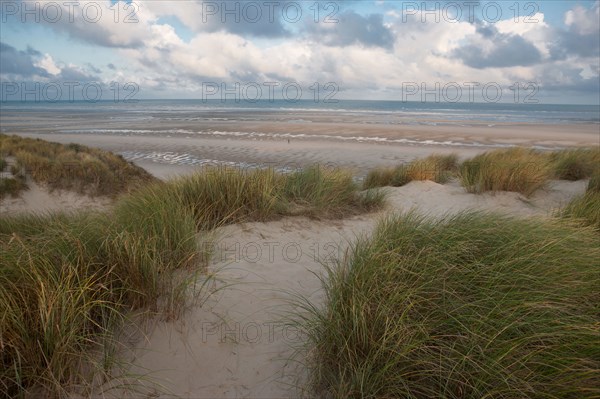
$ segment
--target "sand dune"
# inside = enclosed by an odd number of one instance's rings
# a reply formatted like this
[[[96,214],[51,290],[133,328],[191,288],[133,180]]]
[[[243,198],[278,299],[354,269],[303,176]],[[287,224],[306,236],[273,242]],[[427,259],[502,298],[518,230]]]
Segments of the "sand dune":
[[[34,213],[67,212],[89,209],[100,210],[105,208],[111,204],[111,199],[104,197],[91,197],[79,194],[71,191],[61,190],[56,190],[52,191],[42,185],[36,183],[30,179],[27,181],[28,189],[22,192],[19,197],[13,198],[10,197],[0,200],[0,214],[4,216],[21,213]]]
[[[161,390],[148,384],[148,392],[159,397],[208,398],[232,398],[247,397],[276,398],[301,396],[306,376],[301,357],[292,360],[294,349],[303,343],[301,332],[289,324],[285,316],[295,309],[290,302],[293,293],[301,295],[318,304],[321,300],[319,275],[324,271],[322,263],[343,257],[349,244],[359,236],[370,233],[379,217],[388,212],[403,211],[415,208],[434,217],[469,209],[476,209],[528,216],[546,216],[574,196],[585,191],[586,182],[552,182],[548,188],[527,199],[515,193],[469,194],[456,182],[444,185],[426,181],[411,183],[401,188],[389,188],[389,207],[383,212],[335,221],[317,221],[304,218],[292,218],[266,223],[249,223],[219,228],[214,256],[207,272],[217,274],[218,282],[213,288],[220,289],[202,306],[193,308],[179,321],[172,323],[156,321],[145,338],[135,343],[129,359],[132,365],[131,372],[147,375],[149,380],[162,384]]]
[[[547,216],[585,190],[587,182],[554,181],[528,199],[517,193],[469,194],[456,181],[443,185],[428,181],[415,181],[399,188],[387,188],[389,205],[383,212],[333,221],[321,221],[302,218],[289,218],[267,223],[250,223],[227,226],[217,230],[213,257],[206,272],[216,280],[210,285],[211,296],[200,306],[194,306],[177,322],[149,321],[144,335],[127,337],[128,350],[122,354],[127,374],[145,377],[135,381],[145,386],[146,394],[152,397],[215,398],[257,397],[264,398],[299,397],[306,386],[306,370],[301,356],[294,358],[294,350],[304,343],[302,335],[286,318],[295,309],[290,300],[298,294],[317,304],[322,302],[319,276],[324,272],[323,264],[344,257],[350,243],[372,231],[378,219],[386,213],[413,209],[434,216],[474,209],[526,216]],[[228,162],[299,166],[317,162],[349,167],[363,173],[375,166],[394,165],[433,153],[458,152],[463,158],[485,149],[380,145],[380,144],[313,141],[292,142],[185,138],[85,135],[42,135],[46,139],[61,142],[76,142],[117,152],[130,150],[146,153],[157,151]],[[92,199],[65,192],[52,193],[31,182],[30,189],[19,199],[5,199],[0,204],[2,214],[30,211],[40,212],[108,207],[110,200]],[[140,157],[134,161],[163,179],[194,170],[199,165],[178,161],[169,163],[166,157],[156,159]],[[104,386],[99,389],[108,395],[139,397],[140,391],[124,392]],[[119,377],[109,385],[118,385]]]

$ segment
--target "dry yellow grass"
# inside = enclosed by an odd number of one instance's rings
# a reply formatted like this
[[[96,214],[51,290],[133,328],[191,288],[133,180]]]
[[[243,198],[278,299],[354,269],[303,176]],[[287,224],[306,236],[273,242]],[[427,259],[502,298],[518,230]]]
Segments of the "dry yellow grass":
[[[2,155],[14,157],[16,161],[15,170],[22,170],[36,182],[45,184],[51,189],[67,189],[90,195],[114,195],[155,180],[149,173],[133,164],[124,160],[121,156],[105,151],[75,144],[64,145],[40,140],[0,134],[0,148]]]
[[[451,177],[455,175],[458,169],[458,158],[456,154],[444,155],[433,154],[425,158],[416,160],[410,163],[390,168],[378,168],[370,171],[367,175],[363,184],[364,189],[386,186],[400,187],[412,181],[430,180],[439,183],[446,183]]]

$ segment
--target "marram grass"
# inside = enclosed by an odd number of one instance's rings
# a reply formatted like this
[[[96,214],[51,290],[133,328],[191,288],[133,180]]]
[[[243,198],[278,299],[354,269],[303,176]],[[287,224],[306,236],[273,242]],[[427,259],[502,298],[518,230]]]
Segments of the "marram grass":
[[[564,208],[559,211],[559,215],[568,220],[574,221],[575,224],[586,226],[591,226],[600,232],[600,171],[597,171],[590,179],[586,192],[582,195],[575,198],[568,203]]]
[[[18,172],[17,168],[10,168],[7,172],[8,162],[4,158],[0,150],[0,174],[3,174],[0,177],[0,200],[1,200],[7,197],[16,197],[24,190],[28,189],[25,176],[19,173],[12,173],[12,169]],[[1,145],[0,148],[1,151]]]
[[[13,157],[17,162],[13,166],[15,170],[24,170],[35,182],[45,184],[51,189],[64,189],[92,195],[116,195],[155,180],[148,172],[121,157],[110,152],[75,144],[64,145],[39,139],[24,138],[15,135],[11,136],[0,134],[0,155]]]
[[[459,174],[463,185],[468,192],[479,193],[490,191],[514,191],[529,196],[539,189],[544,187],[550,179],[569,180],[573,181],[589,178],[600,170],[600,150],[596,148],[589,148],[571,149],[549,152],[544,152],[523,148],[510,148],[512,149],[490,151],[474,157],[462,163]]]
[[[193,212],[199,230],[208,230],[224,224],[253,221],[265,221],[284,216],[299,215],[314,217],[341,217],[377,209],[383,205],[384,194],[376,190],[360,193],[350,173],[342,169],[327,168],[316,165],[306,169],[286,174],[277,173],[273,169],[255,170],[240,170],[232,168],[206,168],[199,172],[173,181],[164,186],[164,191],[176,193],[182,204]]]
[[[481,213],[466,213],[436,221],[411,214],[388,217],[380,223],[372,238],[360,240],[342,263],[330,268],[323,282],[327,298],[323,307],[304,305],[309,312],[304,320],[308,339],[308,364],[315,394],[321,397],[351,398],[591,398],[600,396],[600,327],[599,266],[600,252],[597,235],[590,229],[565,226],[558,221],[526,220]]]
[[[591,192],[600,193],[600,166],[591,177],[588,183],[587,192]]]
[[[112,353],[113,334],[131,309],[147,310],[175,319],[183,309],[193,278],[181,278],[179,271],[199,271],[208,259],[210,242],[211,230],[221,225],[245,221],[268,220],[287,215],[305,215],[313,217],[336,217],[376,209],[383,204],[384,194],[376,190],[359,193],[350,175],[345,171],[315,167],[290,174],[280,174],[270,170],[243,171],[232,169],[209,169],[169,182],[154,182],[122,196],[109,211],[102,213],[27,215],[0,218],[0,306],[1,312],[0,335],[0,396],[12,397],[29,396],[63,397],[74,391],[83,391],[97,373],[110,375],[110,355],[98,360],[97,347],[106,354]]]
[[[1,200],[7,197],[18,197],[22,191],[27,190],[28,186],[24,179],[19,177],[0,177],[0,200]]]
[[[600,148],[590,148],[570,149],[558,151],[550,153],[549,157],[552,164],[553,173],[555,178],[563,180],[570,180],[574,181],[589,178],[595,173],[600,172]]]
[[[0,307],[3,311],[0,327],[0,341],[2,348],[0,379],[0,395],[9,397],[21,395],[33,388],[47,396],[64,396],[66,392],[79,389],[92,376],[81,371],[98,360],[92,348],[110,341],[112,334],[130,309],[150,309],[170,317],[182,307],[181,298],[175,297],[186,287],[174,288],[173,272],[183,267],[191,267],[201,255],[197,247],[195,225],[191,217],[186,221],[185,216],[173,219],[174,213],[169,214],[160,209],[146,208],[145,213],[138,212],[139,224],[135,226],[125,220],[98,213],[65,214],[3,218],[0,240],[3,255],[0,261]],[[159,298],[166,308],[157,308]]]
[[[468,192],[475,193],[506,191],[518,192],[528,196],[545,186],[550,179],[569,180],[579,180],[589,178],[600,170],[600,148],[583,148],[544,152],[521,147],[488,151],[459,163],[456,155],[434,155],[395,167],[377,168],[368,173],[364,182],[364,188],[387,186],[399,187],[415,180],[430,180],[442,184],[457,175]]]
[[[434,154],[425,158],[415,160],[407,164],[402,164],[395,167],[379,168],[371,170],[367,175],[363,184],[364,189],[386,186],[400,187],[412,181],[430,180],[439,183],[445,183],[456,173],[458,166],[458,158],[456,154],[442,155]]]
[[[21,396],[34,386],[39,387],[48,396],[60,396],[79,382],[78,370],[84,361],[91,342],[105,333],[110,328],[109,324],[120,311],[119,291],[112,287],[114,281],[108,268],[103,265],[103,253],[102,249],[103,233],[98,227],[99,220],[89,215],[81,215],[76,218],[68,218],[38,219],[41,232],[35,233],[24,221],[8,220],[8,224],[17,227],[11,235],[2,235],[0,242],[3,255],[0,259],[0,307],[2,311],[2,322],[0,326],[0,339],[2,350],[0,373],[0,395],[7,397]],[[35,222],[31,216],[28,221]]]
[[[551,176],[552,171],[548,156],[534,150],[522,148],[514,148],[506,150],[497,150],[484,153],[462,163],[460,170],[460,180],[468,192],[475,193],[503,191],[513,191],[529,196],[539,189],[545,186]]]
[[[284,202],[283,208],[285,213],[291,215],[303,215],[319,217],[345,217],[355,214],[380,208],[384,201],[384,193],[378,190],[368,190],[359,194],[357,185],[354,183],[352,174],[348,171],[343,169],[314,166],[300,171],[285,175],[280,196]]]

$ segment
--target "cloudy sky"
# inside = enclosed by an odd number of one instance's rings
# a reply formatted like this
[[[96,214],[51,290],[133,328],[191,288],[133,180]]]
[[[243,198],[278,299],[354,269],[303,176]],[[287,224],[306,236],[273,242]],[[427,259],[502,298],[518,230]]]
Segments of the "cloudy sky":
[[[535,95],[544,103],[599,103],[600,46],[599,41],[600,1],[463,1],[447,2],[399,1],[226,1],[148,1],[118,2],[107,0],[1,1],[0,76],[3,82],[98,82],[107,87],[114,81],[122,87],[129,81],[139,86],[138,98],[200,98],[207,82],[221,84],[275,82],[281,86],[294,81],[306,89],[315,83],[322,85],[333,82],[339,90],[338,98],[401,100],[408,87],[427,87],[493,83],[507,89],[516,82],[525,86],[532,83],[540,90]],[[522,94],[535,90],[530,85]],[[511,101],[509,94],[502,101]]]

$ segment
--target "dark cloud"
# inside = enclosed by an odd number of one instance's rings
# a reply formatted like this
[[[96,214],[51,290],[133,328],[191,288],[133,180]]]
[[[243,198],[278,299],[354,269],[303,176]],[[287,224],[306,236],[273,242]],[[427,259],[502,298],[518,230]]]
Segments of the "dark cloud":
[[[0,42],[0,74],[13,74],[25,77],[37,76],[48,77],[49,75],[45,70],[34,65],[36,60],[33,57],[40,57],[41,53],[28,46],[27,51],[20,51],[5,43]]]
[[[475,21],[477,34],[494,44],[492,51],[486,51],[477,44],[468,44],[456,50],[453,55],[463,60],[465,64],[475,68],[522,66],[529,66],[542,62],[542,56],[533,43],[518,35],[501,34],[492,24],[485,24],[480,21]],[[547,26],[545,34],[550,55],[547,61],[565,60],[570,57],[596,58],[600,57],[600,28],[599,11],[600,3],[596,3],[591,9],[585,10],[581,8],[575,12],[574,20],[566,30]]]
[[[540,85],[544,90],[559,91],[572,91],[590,94],[595,93],[597,97],[600,90],[600,76],[590,77],[582,77],[583,68],[567,67],[563,65],[559,67],[552,65],[548,65],[543,67],[538,76],[538,81]]]
[[[86,65],[87,69],[88,69],[92,72],[96,74],[99,74],[103,72],[98,68],[96,67],[92,64],[88,62]]]
[[[496,29],[491,25],[487,26],[481,25],[477,27],[477,32],[486,38],[492,39],[497,33]]]
[[[8,77],[0,86],[0,101],[44,101],[69,100],[69,87],[73,88],[73,83],[77,83],[74,93],[74,99],[84,99],[82,87],[91,82],[99,88],[98,93],[111,93],[110,88],[102,83],[100,78],[72,66],[63,66],[58,75],[51,75],[43,69],[35,66],[35,62],[43,56],[41,52],[29,47],[24,51],[20,51],[5,43],[0,42],[0,74]],[[85,65],[88,70],[94,71],[99,70],[89,63]],[[89,96],[95,96],[95,92]]]
[[[529,66],[537,64],[542,61],[542,56],[538,49],[530,42],[518,35],[504,34],[499,32],[494,26],[478,23],[477,32],[491,42],[493,46],[491,51],[483,48],[481,44],[468,44],[459,48],[454,51],[453,56],[461,59],[463,63],[471,67],[479,69],[494,67],[500,67]]]
[[[59,76],[59,79],[63,81],[73,81],[81,83],[94,82],[100,81],[99,77],[92,75],[88,74],[85,72],[76,68],[68,66],[63,67]]]
[[[363,16],[351,10],[347,10],[335,17],[339,22],[324,24],[312,24],[308,26],[309,33],[317,40],[331,46],[347,46],[355,44],[361,44],[368,47],[376,47],[391,48],[394,42],[394,38],[391,31],[383,23],[383,14],[372,14]]]
[[[41,57],[42,55],[42,53],[36,50],[30,46],[28,46],[25,52],[27,54],[31,56],[37,57]]]
[[[61,72],[57,75],[50,75],[45,69],[35,66],[36,58],[42,57],[42,53],[30,47],[25,51],[20,51],[5,43],[0,42],[0,73],[10,75],[15,75],[25,79],[30,78],[50,78],[54,81],[74,81],[82,83],[100,81],[99,77],[71,66],[65,66],[61,68]],[[102,73],[99,69],[88,63],[86,65],[90,71],[96,74]]]
[[[108,65],[107,63],[107,68],[111,69],[112,70],[116,70],[116,68],[114,64],[110,63]]]
[[[272,23],[264,22],[250,23],[243,21],[239,23],[231,22],[215,24],[208,31],[214,31],[225,30],[225,31],[243,36],[248,35],[258,37],[274,38],[291,36],[291,34],[283,25],[280,21]]]
[[[596,32],[593,34],[580,34],[572,30],[567,31],[557,31],[554,39],[550,46],[550,51],[552,59],[557,60],[565,59],[570,56],[589,57],[600,57],[600,33]]]
[[[582,6],[576,6],[565,15],[565,19],[569,21],[567,30],[558,30],[553,33],[553,40],[549,47],[550,48],[551,58],[561,60],[569,57],[600,58],[600,1],[596,1],[589,9]]]
[[[68,19],[64,19],[67,21],[48,25],[58,31],[67,34],[75,40],[86,43],[89,43],[105,47],[124,48],[139,48],[143,46],[143,41],[139,38],[123,36],[125,34],[116,35],[107,28],[99,24],[89,23],[82,20],[77,20],[73,23],[68,23]]]

